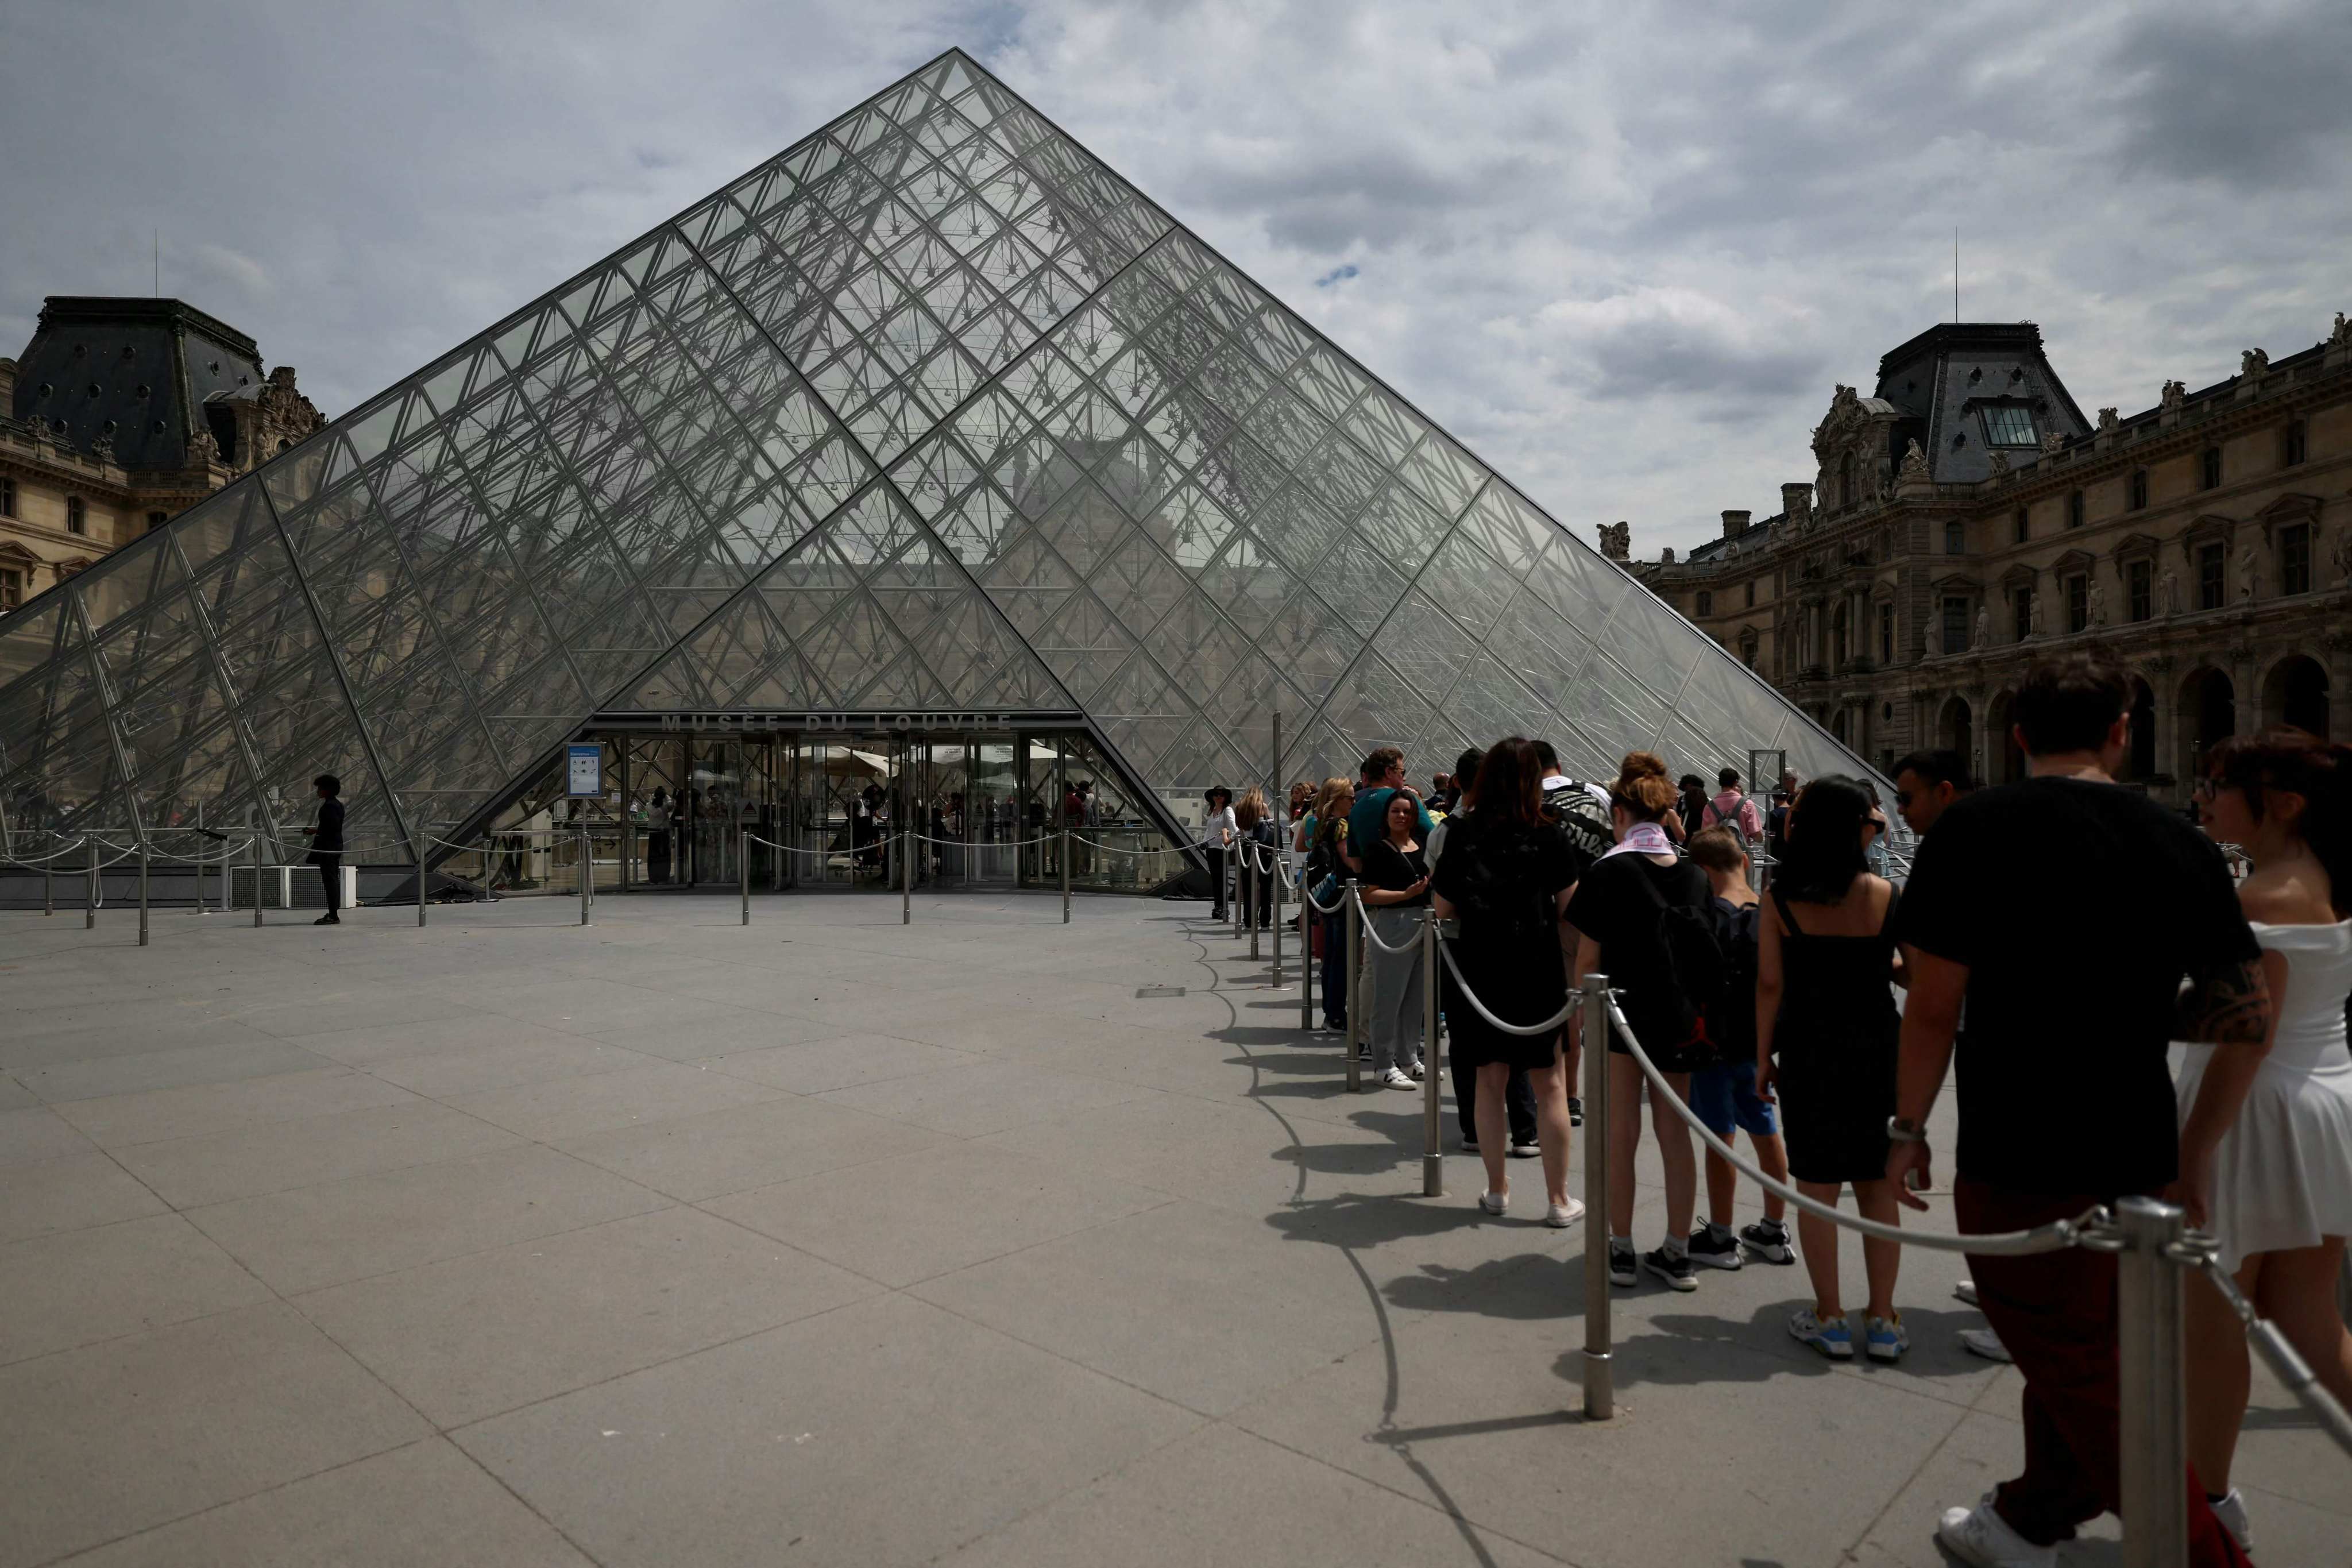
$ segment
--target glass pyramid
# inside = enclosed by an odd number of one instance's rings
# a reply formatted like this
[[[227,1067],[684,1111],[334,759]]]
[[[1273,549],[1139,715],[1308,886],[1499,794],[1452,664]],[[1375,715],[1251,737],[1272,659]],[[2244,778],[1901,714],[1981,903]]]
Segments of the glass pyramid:
[[[739,709],[1054,717],[1084,723],[1129,784],[1170,798],[1263,776],[1269,711],[1285,715],[1284,779],[1349,772],[1371,745],[1400,744],[1417,773],[1509,731],[1552,738],[1572,773],[1601,775],[1636,746],[1700,773],[1778,747],[1805,773],[1860,764],[1733,658],[1568,531],[960,52],[951,51],[186,513],[0,621],[0,813],[15,829],[257,820],[283,834],[321,770],[345,779],[352,845],[401,858],[422,824],[486,822],[597,715]]]

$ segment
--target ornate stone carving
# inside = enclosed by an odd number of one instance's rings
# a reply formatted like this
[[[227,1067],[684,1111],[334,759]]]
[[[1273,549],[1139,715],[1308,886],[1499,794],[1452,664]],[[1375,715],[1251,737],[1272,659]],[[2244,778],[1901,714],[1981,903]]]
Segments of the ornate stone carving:
[[[1662,548],[1661,563],[1664,565],[1672,565],[1676,563],[1676,552],[1672,546]]]
[[[2265,374],[2270,366],[2266,352],[2258,347],[2242,351],[2241,376],[2247,378],[2258,377]]]
[[[2339,525],[2336,541],[2333,552],[2333,563],[2341,585],[2352,588],[2352,525]],[[2339,316],[2339,323],[2344,320]]]
[[[2163,383],[2160,396],[2160,407],[2167,412],[2179,412],[2185,400],[2185,385],[2180,380],[2168,380]]]
[[[1927,458],[1918,441],[1915,438],[1909,441],[1900,465],[1898,484],[1925,483],[1929,482],[1929,469]]]
[[[2239,596],[2242,601],[2251,602],[2259,596],[2260,556],[2255,547],[2250,542],[2242,549],[2238,561],[2239,575]]]
[[[2094,575],[2088,588],[2088,624],[2095,628],[2105,626],[2107,618],[2107,603],[2104,584]]]
[[[2165,617],[2170,617],[2178,614],[2179,603],[2177,573],[2168,568],[2162,574],[2159,584],[2158,599],[2158,613]]]
[[[2334,322],[2327,340],[2329,346],[2339,346],[2352,345],[2352,319],[2348,319],[2345,312],[2339,311],[2335,314]]]
[[[2032,595],[2030,614],[2030,635],[2037,638],[2046,635],[2046,616],[2043,595],[2038,594]]]
[[[191,462],[210,465],[220,461],[221,455],[217,443],[208,427],[199,425],[192,434],[186,445],[187,454]]]
[[[1600,549],[1605,558],[1620,562],[1630,560],[1630,524],[1623,520],[1612,525],[1603,524],[1597,529]]]
[[[2097,428],[2101,434],[2112,434],[2119,428],[2118,409],[2113,405],[2099,408],[2097,417]]]
[[[1997,479],[2005,478],[2011,471],[2011,464],[2005,449],[1994,447],[1990,450],[1989,464],[1991,475]]]
[[[114,444],[110,436],[101,433],[93,438],[90,449],[91,456],[102,464],[112,464],[115,460]]]
[[[1990,607],[1980,605],[1974,622],[1974,646],[1979,648],[1988,647],[1991,639]]]
[[[2064,447],[2068,437],[2063,430],[2053,429],[2042,433],[2041,439],[2041,451],[2046,455],[2057,453]]]

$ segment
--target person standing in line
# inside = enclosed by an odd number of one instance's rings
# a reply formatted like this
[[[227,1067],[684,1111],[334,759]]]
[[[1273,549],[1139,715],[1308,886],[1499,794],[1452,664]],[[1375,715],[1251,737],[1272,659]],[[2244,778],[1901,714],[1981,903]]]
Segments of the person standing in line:
[[[1685,830],[1685,844],[1706,825],[1705,813],[1708,799],[1703,778],[1696,773],[1685,773],[1677,780],[1679,795],[1676,805],[1676,812]]]
[[[670,879],[671,858],[670,808],[665,788],[657,785],[652,795],[647,814],[648,832],[648,879],[654,885],[666,885]]]
[[[314,925],[340,925],[340,868],[343,847],[344,806],[340,799],[341,786],[338,776],[323,773],[312,781],[320,803],[314,826],[302,831],[312,842],[308,860],[319,868],[325,890],[326,912]]]
[[[1373,1078],[1386,1088],[1411,1090],[1425,1077],[1424,1046],[1421,1039],[1424,1000],[1423,957],[1417,941],[1429,900],[1429,877],[1423,842],[1417,835],[1417,814],[1411,797],[1399,791],[1390,796],[1384,837],[1363,847],[1363,893],[1370,931],[1391,948],[1411,944],[1405,952],[1391,952],[1368,941],[1366,958]]]
[[[1805,1196],[1834,1207],[1843,1186],[1853,1185],[1858,1212],[1882,1224],[1899,1224],[1900,1206],[1885,1180],[1888,1118],[1894,1113],[1899,1017],[1889,984],[1902,977],[1888,923],[1897,898],[1891,883],[1866,869],[1865,854],[1873,835],[1867,794],[1857,781],[1832,773],[1805,785],[1790,815],[1788,847],[1761,919],[1755,1013],[1759,1092],[1784,1094],[1790,1169]],[[1801,1211],[1797,1229],[1815,1301],[1790,1317],[1789,1333],[1833,1360],[1852,1360],[1856,1336],[1841,1304],[1838,1227],[1829,1219]],[[1901,1244],[1868,1237],[1862,1242],[1869,1292],[1862,1338],[1869,1358],[1892,1363],[1908,1349],[1907,1332],[1893,1302]]]
[[[1467,748],[1457,758],[1452,779],[1453,800],[1445,816],[1435,822],[1427,843],[1425,858],[1433,879],[1446,843],[1470,812],[1475,782],[1484,753]],[[1506,1086],[1505,1105],[1509,1132],[1509,1156],[1516,1158],[1538,1158],[1540,1148],[1534,1095],[1525,1067],[1512,1066]],[[1456,1049],[1448,1052],[1463,1152],[1478,1152],[1475,1065]],[[1466,1007],[1450,972],[1440,966],[1441,1007],[1446,1019],[1458,1018]],[[1577,1102],[1570,1098],[1571,1113]]]
[[[1236,895],[1244,900],[1241,912],[1245,924],[1254,920],[1259,930],[1270,929],[1275,876],[1280,875],[1281,866],[1276,851],[1279,840],[1271,810],[1260,787],[1251,786],[1234,810],[1236,827]]]
[[[1725,957],[1727,1007],[1717,1040],[1724,1060],[1692,1073],[1689,1105],[1704,1124],[1727,1143],[1744,1127],[1764,1173],[1785,1184],[1790,1178],[1788,1157],[1772,1101],[1759,1092],[1754,1007],[1745,1005],[1755,994],[1758,975],[1759,899],[1749,881],[1749,860],[1739,834],[1729,826],[1702,828],[1688,844],[1688,857],[1706,872],[1710,886],[1715,935]],[[1730,1162],[1709,1147],[1703,1157],[1709,1219],[1692,1232],[1689,1253],[1696,1265],[1737,1270],[1750,1251],[1772,1264],[1790,1265],[1796,1262],[1782,1197],[1769,1191],[1763,1197],[1764,1219],[1734,1231],[1731,1226],[1738,1174]]]
[[[2283,727],[2217,746],[2194,797],[2207,835],[2242,847],[2252,865],[2237,893],[2262,951],[2266,982],[2277,1004],[2272,1034],[2242,1108],[2227,1130],[2182,1125],[2184,1187],[2204,1190],[2206,1213],[2190,1212],[2189,1223],[2219,1239],[2221,1263],[2262,1316],[2276,1324],[2336,1400],[2352,1408],[2352,1340],[2334,1297],[2352,1223],[2352,1048],[2347,1048],[2346,999],[2352,991],[2352,749]],[[2189,1454],[2219,1519],[2242,1547],[2252,1551],[2245,1500],[2230,1480],[2252,1381],[2245,1335],[2220,1289],[2200,1276],[2188,1285],[2186,1342],[2199,1352],[2188,1361]],[[2200,1082],[2218,1047],[2190,1046],[2179,1084],[2180,1100],[2197,1104]]]
[[[1333,911],[1316,916],[1317,937],[1321,945],[1321,993],[1325,1029],[1344,1034],[1349,1023],[1348,1010],[1345,907],[1339,904],[1347,873],[1343,857],[1355,787],[1346,778],[1335,775],[1327,780],[1311,813],[1302,820],[1299,847],[1306,857],[1302,885],[1320,904]]]
[[[1916,837],[1923,838],[1953,803],[1974,789],[1965,761],[1958,752],[1948,750],[1925,750],[1907,754],[1895,768],[1897,812]],[[1997,1333],[1988,1326],[1959,1330],[1958,1337],[1964,1349],[1983,1358],[2006,1363],[2011,1360]],[[1955,1286],[1954,1296],[1970,1308],[1979,1305],[1974,1281],[1964,1276]],[[1967,1025],[1964,1012],[1958,1033],[1964,1041]]]
[[[1349,872],[1361,874],[1360,848],[1385,837],[1388,803],[1391,793],[1402,793],[1415,799],[1417,837],[1425,844],[1433,824],[1406,778],[1402,753],[1394,747],[1381,747],[1368,754],[1360,770],[1360,778],[1349,813],[1348,842],[1343,847]]]
[[[1678,855],[1662,825],[1676,796],[1661,758],[1637,752],[1625,756],[1611,796],[1617,846],[1581,877],[1565,913],[1580,935],[1576,977],[1602,973],[1623,990],[1626,1019],[1675,1096],[1688,1102],[1690,1071],[1717,1060],[1689,987],[1702,977],[1682,973],[1688,944],[1675,939],[1695,927],[1703,930],[1713,896],[1706,873]],[[1613,1037],[1605,1043],[1610,1058],[1610,1278],[1618,1286],[1633,1286],[1644,1269],[1677,1291],[1694,1290],[1697,1283],[1687,1248],[1696,1206],[1696,1166],[1689,1129],[1674,1108],[1654,1096],[1651,1117],[1664,1170],[1667,1223],[1662,1246],[1636,1258],[1632,1230],[1643,1073],[1625,1047]]]
[[[2131,676],[2102,655],[2088,653],[2035,665],[2015,700],[2013,735],[2026,756],[2029,778],[1955,802],[1923,842],[1895,921],[1910,977],[1886,1178],[1909,1207],[1926,1207],[1906,1184],[1930,1179],[1926,1123],[1951,1061],[1963,998],[1969,1017],[1958,1063],[1959,1123],[1952,1201],[1961,1233],[2000,1233],[2074,1217],[2126,1194],[2177,1192],[2200,1213],[2210,1172],[2179,1157],[2235,1121],[2261,1062],[2273,1011],[2257,945],[2219,850],[2179,815],[2114,782],[2130,741]],[[2028,1257],[1968,1256],[1981,1307],[2022,1375],[2023,1470],[1975,1506],[1946,1509],[1937,1539],[1969,1564],[2047,1568],[2079,1524],[2120,1506],[2116,1259],[2111,1253],[2074,1247]],[[2199,1568],[2248,1562],[2210,1506],[2192,1463],[2187,1481],[2189,1563]],[[2168,1063],[2168,1039],[2214,1044],[2182,1131]],[[2049,875],[2052,847],[2063,847],[2065,876]]]
[[[1294,783],[1289,789],[1286,824],[1296,826],[1312,808],[1316,787],[1310,781],[1301,780]]]
[[[1717,793],[1703,804],[1699,819],[1704,826],[1724,826],[1738,836],[1744,848],[1755,847],[1764,833],[1762,816],[1754,800],[1741,791],[1741,775],[1737,769],[1727,766],[1717,772]]]
[[[1514,1068],[1527,1072],[1534,1102],[1548,1205],[1545,1223],[1564,1229],[1583,1215],[1584,1205],[1566,1193],[1570,1135],[1559,1030],[1527,1037],[1493,1026],[1479,1009],[1512,1025],[1534,1026],[1562,1012],[1569,995],[1561,918],[1573,886],[1574,858],[1562,830],[1544,816],[1538,786],[1541,769],[1532,744],[1511,736],[1496,743],[1476,765],[1467,812],[1450,819],[1447,845],[1432,881],[1437,916],[1461,922],[1450,950],[1461,984],[1478,999],[1475,1005],[1458,989],[1447,1010],[1452,1051],[1475,1068],[1477,1145],[1486,1179],[1479,1207],[1490,1216],[1505,1213],[1510,1195],[1506,1166],[1507,1088]]]
[[[1204,795],[1204,816],[1200,846],[1208,868],[1213,892],[1213,922],[1226,919],[1226,871],[1231,850],[1239,830],[1231,790],[1221,785],[1213,787]]]
[[[1556,749],[1547,740],[1533,741],[1543,771],[1540,790],[1546,815],[1566,831],[1574,858],[1574,872],[1579,879],[1612,849],[1615,842],[1607,786],[1571,780],[1563,774]],[[1581,1043],[1578,1030],[1572,1026],[1567,1033],[1566,1068],[1570,1120],[1572,1128],[1583,1125],[1583,1104],[1575,1091],[1582,1080]]]

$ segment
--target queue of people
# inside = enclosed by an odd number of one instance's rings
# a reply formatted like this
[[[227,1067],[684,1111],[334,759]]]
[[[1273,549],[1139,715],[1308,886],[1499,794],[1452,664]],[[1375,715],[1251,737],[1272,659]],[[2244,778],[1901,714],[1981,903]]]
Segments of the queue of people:
[[[1586,1217],[1566,1185],[1580,1051],[1609,1051],[1610,1280],[1696,1290],[1701,1268],[1803,1262],[1811,1289],[1788,1332],[1828,1359],[1898,1362],[1908,1350],[1897,1242],[1864,1237],[1865,1300],[1853,1311],[1841,1289],[1839,1226],[1770,1198],[1760,1219],[1735,1229],[1736,1171],[1710,1152],[1703,1223],[1693,1137],[1675,1106],[1652,1095],[1650,1126],[1664,1173],[1664,1234],[1644,1252],[1632,1235],[1644,1077],[1621,1038],[1585,1042],[1568,996],[1583,975],[1607,974],[1634,1036],[1672,1089],[1720,1140],[1747,1132],[1759,1167],[1814,1202],[1895,1226],[1940,1167],[1927,1126],[1948,1074],[1958,1075],[1952,1205],[1963,1235],[2025,1230],[2140,1194],[2167,1195],[2218,1238],[2222,1264],[2338,1399],[2352,1405],[2352,1341],[2335,1299],[2352,1220],[2352,748],[2283,729],[2221,743],[2204,760],[2193,824],[2115,778],[2130,742],[2129,676],[2092,654],[2037,667],[2013,706],[2026,780],[1978,791],[1953,753],[1916,752],[1895,768],[1895,809],[1920,842],[1903,886],[1890,879],[1887,814],[1867,780],[1783,776],[1767,805],[1725,768],[1713,791],[1646,752],[1628,754],[1605,786],[1568,779],[1544,742],[1513,736],[1460,758],[1424,802],[1392,748],[1291,801],[1292,843],[1322,904],[1356,878],[1374,930],[1401,944],[1427,902],[1450,933],[1441,978],[1463,1144],[1483,1163],[1482,1215],[1508,1211],[1510,1155],[1541,1158],[1545,1223],[1566,1227]],[[1962,1342],[2021,1372],[2025,1468],[1979,1503],[1948,1510],[1937,1537],[1959,1560],[1993,1568],[2045,1568],[2084,1521],[2119,1506],[2116,1258],[2074,1247],[2026,1257],[1972,1255],[1961,1291],[1988,1319]],[[2252,1525],[2231,1472],[2250,1378],[2243,1336],[2218,1289],[2190,1279],[2190,1562],[2245,1563]],[[1396,961],[1370,943],[1368,1045],[1380,1080],[1412,1089],[1428,1069],[1415,955]],[[1340,920],[1325,917],[1325,1025],[1347,1027]],[[1776,863],[1760,899],[1750,868],[1759,848]],[[2248,869],[2233,880],[2221,844]]]

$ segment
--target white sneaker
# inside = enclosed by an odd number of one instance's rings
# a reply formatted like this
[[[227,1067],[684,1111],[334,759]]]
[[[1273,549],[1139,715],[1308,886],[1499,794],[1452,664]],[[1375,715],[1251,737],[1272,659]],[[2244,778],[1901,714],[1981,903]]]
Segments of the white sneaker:
[[[1993,1330],[1986,1328],[1960,1330],[1958,1336],[1963,1348],[1970,1353],[1997,1363],[2009,1363],[2014,1360]]]
[[[1484,1212],[1491,1215],[1500,1215],[1506,1211],[1508,1202],[1508,1193],[1484,1192],[1479,1200],[1480,1206]]]
[[[1579,1199],[1570,1196],[1565,1204],[1549,1204],[1545,1224],[1553,1228],[1567,1228],[1584,1217],[1587,1206]]]
[[[1415,1061],[1409,1064],[1406,1069],[1408,1076],[1417,1083],[1424,1081],[1426,1070],[1423,1062]]]
[[[2055,1568],[2058,1561],[2056,1547],[2034,1545],[2017,1534],[1995,1511],[1990,1494],[1974,1508],[1953,1507],[1943,1512],[1936,1539],[1962,1562],[1979,1568]]]
[[[2239,1489],[2234,1487],[2222,1498],[2210,1502],[2210,1506],[2216,1518],[2236,1542],[2242,1551],[2252,1556],[2251,1531],[2244,1500]]]
[[[1963,1277],[1955,1286],[1953,1291],[1955,1298],[1966,1304],[1974,1307],[1979,1305],[1978,1292],[1972,1278]]]
[[[1386,1088],[1409,1091],[1416,1088],[1414,1081],[1402,1071],[1393,1066],[1381,1074],[1380,1082]]]

